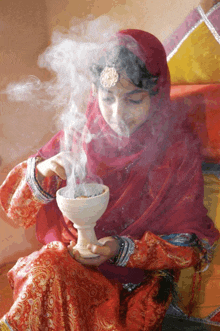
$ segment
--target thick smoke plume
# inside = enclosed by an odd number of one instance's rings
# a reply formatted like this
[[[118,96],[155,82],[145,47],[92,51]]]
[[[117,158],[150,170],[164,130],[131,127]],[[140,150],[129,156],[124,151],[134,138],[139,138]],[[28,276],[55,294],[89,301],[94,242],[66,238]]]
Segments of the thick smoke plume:
[[[57,114],[57,120],[58,129],[64,130],[64,140],[62,144],[62,150],[68,152],[72,150],[73,146],[73,141],[75,142],[72,157],[67,160],[65,167],[67,175],[67,186],[75,187],[76,184],[83,184],[86,174],[85,170],[86,166],[86,155],[83,150],[82,146],[81,135],[86,121],[85,112],[92,81],[90,66],[97,62],[103,49],[107,48],[106,40],[109,40],[120,28],[107,17],[104,16],[94,20],[90,18],[82,22],[73,21],[73,25],[70,30],[56,31],[53,34],[51,44],[39,58],[38,63],[39,67],[48,69],[52,74],[52,80],[45,82],[41,82],[36,76],[30,76],[27,80],[17,83],[10,83],[5,91],[8,95],[9,99],[19,101],[27,101],[34,104],[38,104],[47,111],[52,110],[56,110]],[[94,138],[88,131],[86,138],[87,143]]]
[[[78,183],[82,183],[86,175],[85,171],[86,163],[86,156],[81,145],[82,143],[80,136],[82,132],[86,121],[85,112],[92,81],[90,69],[91,65],[97,61],[101,50],[105,47],[106,42],[119,28],[116,24],[111,21],[109,17],[103,16],[95,20],[89,16],[85,21],[73,20],[73,24],[70,30],[55,31],[52,37],[51,44],[39,58],[38,62],[39,68],[45,68],[52,73],[52,78],[50,81],[42,82],[35,76],[29,76],[26,80],[9,84],[5,91],[0,92],[8,95],[9,100],[18,101],[26,101],[35,105],[38,105],[46,111],[55,110],[58,115],[56,119],[57,130],[64,130],[64,140],[62,144],[62,150],[67,152],[72,150],[74,140],[75,142],[73,152],[65,164],[65,168],[67,175],[67,187],[71,186],[71,190]],[[88,131],[86,141],[89,142],[93,137]]]

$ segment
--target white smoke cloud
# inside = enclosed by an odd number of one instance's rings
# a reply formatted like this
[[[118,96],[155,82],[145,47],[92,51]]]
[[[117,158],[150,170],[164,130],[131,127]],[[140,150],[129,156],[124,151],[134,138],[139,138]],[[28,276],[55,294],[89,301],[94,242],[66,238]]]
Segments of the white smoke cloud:
[[[60,115],[56,117],[57,121],[57,128],[64,130],[64,135],[63,150],[67,151],[71,150],[74,137],[77,137],[77,144],[75,154],[72,159],[72,168],[69,167],[69,162],[66,163],[66,171],[68,176],[67,184],[72,186],[78,182],[82,183],[86,175],[85,171],[86,165],[86,156],[82,147],[82,142],[79,137],[83,130],[86,121],[85,112],[92,81],[90,71],[90,66],[97,61],[100,55],[100,51],[104,49],[107,41],[120,28],[109,17],[105,16],[94,19],[90,16],[86,20],[82,21],[74,19],[70,30],[55,31],[52,36],[51,44],[38,59],[38,64],[40,68],[44,68],[48,70],[52,73],[52,78],[50,81],[42,82],[35,76],[30,76],[26,79],[17,83],[13,82],[8,85],[5,90],[0,93],[6,93],[10,101],[26,101],[32,104],[41,106],[46,111],[54,110]],[[88,143],[94,137],[88,132],[86,139]],[[70,174],[75,177],[70,178]]]

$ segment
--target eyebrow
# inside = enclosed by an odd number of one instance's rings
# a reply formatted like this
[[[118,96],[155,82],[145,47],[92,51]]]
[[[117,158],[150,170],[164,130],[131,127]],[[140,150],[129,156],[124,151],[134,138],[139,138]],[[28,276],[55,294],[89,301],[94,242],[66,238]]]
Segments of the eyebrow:
[[[124,94],[128,95],[131,95],[141,93],[146,92],[146,90],[141,89],[137,89],[130,92]],[[113,94],[113,92],[109,90],[105,89],[101,87],[102,90],[107,93]]]
[[[128,93],[125,94],[129,95],[133,95],[134,94],[146,92],[146,90],[138,89],[136,90],[134,90]]]

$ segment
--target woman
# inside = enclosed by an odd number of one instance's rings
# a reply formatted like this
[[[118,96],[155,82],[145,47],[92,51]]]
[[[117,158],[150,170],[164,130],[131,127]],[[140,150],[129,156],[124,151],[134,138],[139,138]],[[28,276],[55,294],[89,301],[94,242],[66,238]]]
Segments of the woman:
[[[94,253],[98,253],[99,257],[85,260],[73,247],[77,239],[77,233],[69,221],[64,219],[57,207],[54,197],[58,188],[65,185],[66,176],[64,160],[69,158],[70,152],[60,152],[60,143],[64,133],[59,133],[33,157],[14,168],[6,179],[1,188],[1,203],[8,216],[26,228],[36,223],[37,239],[45,245],[41,250],[19,260],[9,272],[9,281],[14,291],[14,304],[1,322],[2,330],[151,330],[159,330],[174,292],[174,284],[178,279],[181,269],[193,266],[198,270],[203,259],[207,257],[209,249],[220,236],[207,215],[203,204],[203,183],[198,142],[188,129],[184,116],[171,108],[170,99],[170,79],[164,49],[160,42],[151,34],[138,30],[126,30],[118,33],[116,37],[118,43],[111,51],[105,50],[98,63],[92,66],[93,84],[93,91],[87,107],[87,122],[82,138],[88,129],[93,136],[98,134],[98,138],[82,143],[87,159],[86,171],[89,176],[99,177],[110,190],[110,200],[107,210],[97,223],[96,234],[102,246],[91,245],[87,247]]]

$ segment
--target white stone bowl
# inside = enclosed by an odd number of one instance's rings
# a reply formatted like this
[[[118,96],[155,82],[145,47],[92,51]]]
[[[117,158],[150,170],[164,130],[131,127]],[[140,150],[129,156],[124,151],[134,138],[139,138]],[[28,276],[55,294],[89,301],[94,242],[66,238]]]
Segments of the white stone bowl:
[[[107,186],[100,184],[92,183],[87,185],[91,188],[99,186],[103,192],[99,195],[91,197],[85,198],[68,198],[63,195],[66,189],[65,187],[58,190],[56,194],[56,198],[57,204],[63,215],[67,218],[74,223],[74,227],[78,230],[78,238],[77,245],[73,247],[78,250],[82,256],[88,258],[98,256],[92,253],[86,248],[89,243],[95,244],[99,244],[98,243],[95,233],[94,228],[98,219],[102,216],[106,209],[109,201],[109,189]]]

